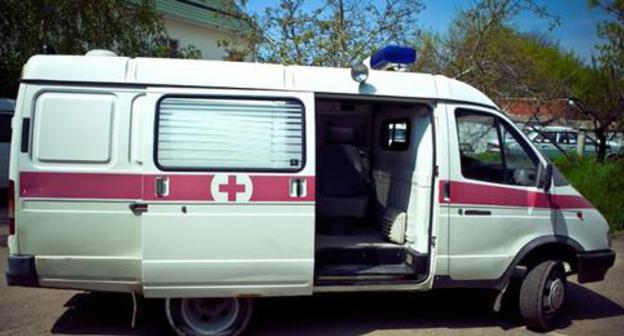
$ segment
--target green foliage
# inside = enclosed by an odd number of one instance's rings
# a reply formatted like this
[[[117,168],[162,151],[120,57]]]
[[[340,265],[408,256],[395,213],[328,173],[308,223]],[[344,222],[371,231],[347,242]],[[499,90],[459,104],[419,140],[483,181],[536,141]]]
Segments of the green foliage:
[[[553,26],[558,23],[558,18],[549,15],[545,7],[535,5],[534,1],[482,0],[469,8],[458,12],[445,37],[426,35],[419,45],[421,60],[416,66],[417,71],[440,73],[469,83],[493,98],[518,98],[525,97],[543,100],[567,96],[570,85],[584,76],[584,64],[573,54],[562,50],[558,44],[552,42],[544,35],[522,33],[509,23],[517,15],[525,11],[550,19]]]
[[[597,160],[601,161],[605,160],[607,141],[606,132],[611,131],[624,131],[624,0],[590,0],[588,5],[603,9],[610,17],[598,24],[597,29],[598,34],[605,42],[597,47],[599,54],[597,58],[592,60],[592,64],[587,70],[585,78],[579,81],[571,88],[572,94],[577,97],[577,112],[580,116],[593,121],[593,131],[599,144]]]
[[[624,230],[624,187],[624,160],[612,161],[603,163],[599,163],[594,160],[588,159],[579,159],[572,161],[566,159],[562,157],[555,158],[555,164],[562,172],[573,186],[599,210],[607,220],[612,231]]]
[[[615,68],[614,70],[620,73],[624,73],[624,54],[622,50],[624,47],[624,0],[589,0],[590,6],[601,8],[611,15],[612,19],[606,20],[598,24],[598,36],[607,41],[597,47],[600,53],[599,58],[601,63],[610,65]]]
[[[169,55],[169,49],[160,43],[167,37],[160,15],[156,10],[152,0],[108,0],[86,1],[48,0],[0,0],[0,55],[0,96],[15,97],[21,70],[26,61],[34,54],[49,52],[61,54],[82,54],[91,49],[110,49],[121,55],[133,57],[138,56],[150,56],[165,57]],[[191,47],[180,51],[182,57],[198,57],[198,49]]]
[[[553,26],[558,25],[558,18],[551,16],[546,7],[537,5],[533,0],[479,0],[470,7],[458,12],[446,36],[427,35],[419,44],[421,59],[414,69],[418,71],[439,73],[467,82],[496,100],[527,98],[536,100],[532,120],[544,125],[553,121],[552,116],[541,115],[541,104],[553,99],[574,97],[577,108],[570,111],[577,114],[576,118],[592,121],[591,130],[599,144],[597,160],[602,162],[606,156],[607,132],[624,131],[624,0],[590,0],[590,5],[599,7],[612,16],[598,25],[598,34],[606,42],[598,47],[599,56],[590,67],[573,54],[564,50],[544,35],[522,33],[510,23],[515,16],[527,11],[550,20]]]
[[[412,45],[420,32],[417,25],[417,17],[423,8],[421,0],[388,0],[381,3],[369,0],[325,0],[315,4],[301,0],[280,0],[277,6],[267,9],[259,15],[243,15],[241,31],[245,41],[249,41],[249,46],[238,46],[228,45],[228,51],[234,54],[233,58],[240,58],[241,54],[254,60],[274,63],[344,67],[356,61],[361,61],[383,45],[391,44]],[[246,1],[239,0],[231,5],[237,8],[244,8]],[[255,27],[250,30],[244,27]]]

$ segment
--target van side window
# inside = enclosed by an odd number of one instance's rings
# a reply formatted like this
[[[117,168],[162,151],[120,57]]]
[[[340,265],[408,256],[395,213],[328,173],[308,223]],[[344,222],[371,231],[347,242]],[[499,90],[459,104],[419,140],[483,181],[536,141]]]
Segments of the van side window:
[[[36,97],[32,131],[32,157],[38,164],[51,165],[100,166],[111,164],[116,155],[117,120],[119,116],[119,106],[116,95],[104,93],[78,92],[44,92]]]
[[[406,150],[409,146],[409,133],[410,135],[409,119],[405,118],[395,119],[388,120],[383,123],[382,136],[382,147],[387,150]]]
[[[537,157],[512,127],[499,118],[485,113],[463,110],[457,110],[456,118],[462,174],[465,178],[497,183],[528,186],[536,185],[537,166],[538,162]]]
[[[298,171],[304,166],[304,107],[298,100],[270,99],[179,97],[170,96],[161,100],[158,106],[155,159],[160,168],[166,170],[279,171]]]

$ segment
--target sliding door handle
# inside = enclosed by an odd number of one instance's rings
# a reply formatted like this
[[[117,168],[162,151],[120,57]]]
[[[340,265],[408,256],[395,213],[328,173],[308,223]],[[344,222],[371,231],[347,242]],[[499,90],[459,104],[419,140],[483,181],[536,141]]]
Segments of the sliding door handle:
[[[134,202],[136,203],[131,203],[129,206],[130,210],[136,215],[140,215],[148,211],[148,205],[144,203],[138,203]]]
[[[491,211],[487,210],[465,210],[464,213],[464,215],[469,216],[491,216]]]

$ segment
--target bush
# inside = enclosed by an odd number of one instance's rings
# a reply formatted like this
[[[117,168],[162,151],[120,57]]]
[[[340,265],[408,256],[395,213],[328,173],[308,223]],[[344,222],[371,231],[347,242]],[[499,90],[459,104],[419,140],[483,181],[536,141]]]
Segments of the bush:
[[[573,186],[604,215],[609,224],[612,232],[624,229],[624,160],[613,161],[602,163],[598,163],[591,159],[576,159],[571,161],[562,156],[555,159],[555,164],[562,172]]]

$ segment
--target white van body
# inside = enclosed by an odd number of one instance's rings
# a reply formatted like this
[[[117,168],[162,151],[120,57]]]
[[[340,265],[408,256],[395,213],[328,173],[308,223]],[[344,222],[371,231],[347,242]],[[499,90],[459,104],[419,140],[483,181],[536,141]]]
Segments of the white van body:
[[[348,69],[207,61],[91,56],[33,56],[25,66],[13,123],[10,178],[14,184],[15,224],[8,241],[11,253],[7,277],[9,284],[135,293],[150,298],[192,298],[308,295],[323,291],[426,290],[436,287],[485,287],[503,290],[511,279],[523,277],[536,260],[560,260],[583,281],[600,281],[613,262],[606,221],[596,209],[571,187],[491,100],[471,86],[443,76],[371,70],[366,83],[353,82]],[[511,156],[499,164],[484,147],[491,138],[474,134],[493,130],[518,143],[528,168],[513,168]],[[346,167],[330,152],[346,153]],[[338,174],[344,171],[352,182]]]

